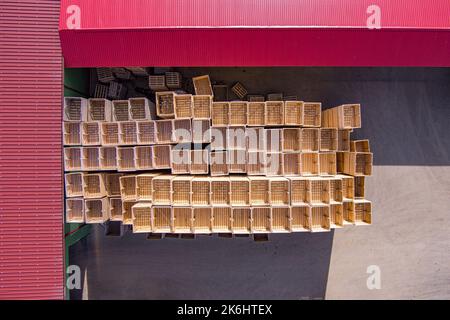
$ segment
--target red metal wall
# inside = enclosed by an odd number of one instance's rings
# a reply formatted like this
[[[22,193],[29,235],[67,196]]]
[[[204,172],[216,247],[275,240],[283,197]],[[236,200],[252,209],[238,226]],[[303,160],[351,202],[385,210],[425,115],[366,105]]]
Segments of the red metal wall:
[[[61,110],[62,88],[62,59],[58,35],[59,1],[53,0],[0,0],[0,299],[62,299],[64,291],[63,221],[61,155]]]

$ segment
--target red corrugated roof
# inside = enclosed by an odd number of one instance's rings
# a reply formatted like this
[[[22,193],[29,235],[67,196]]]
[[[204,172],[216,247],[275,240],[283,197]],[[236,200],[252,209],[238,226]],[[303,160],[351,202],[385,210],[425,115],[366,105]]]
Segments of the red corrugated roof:
[[[62,60],[57,28],[59,13],[59,1],[45,0],[1,0],[0,6],[0,117],[0,299],[60,299],[64,298],[63,211],[62,203],[61,131]]]

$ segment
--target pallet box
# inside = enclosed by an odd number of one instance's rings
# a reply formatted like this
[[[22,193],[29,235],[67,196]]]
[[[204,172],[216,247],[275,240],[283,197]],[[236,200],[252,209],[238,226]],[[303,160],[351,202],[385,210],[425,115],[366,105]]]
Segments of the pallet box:
[[[139,121],[152,120],[156,119],[156,113],[155,104],[146,98],[142,97],[137,97],[135,98],[130,98],[129,100],[130,120]]]
[[[355,152],[369,153],[370,151],[370,146],[368,138],[363,140],[354,140],[350,142],[350,151]]]
[[[370,201],[363,199],[355,199],[354,202],[354,218],[355,216],[354,224],[357,225],[371,225],[372,223],[372,205]]]
[[[159,144],[169,144],[174,142],[174,133],[173,135],[174,129],[174,122],[171,120],[157,120],[155,121],[156,127],[156,143]]]
[[[165,74],[166,86],[171,89],[176,89],[181,88],[182,84],[182,78],[180,73],[179,72],[175,72],[171,71],[173,72],[165,72]]]
[[[166,85],[166,80],[165,75],[150,75],[149,78],[149,88],[154,91],[167,91],[168,89]]]
[[[336,153],[334,152],[320,152],[319,155],[319,175],[324,176],[332,176],[337,174],[337,166]]]
[[[158,176],[158,174],[138,174],[140,175],[136,175],[136,199],[139,201],[152,201],[152,181],[154,177]]]
[[[266,104],[263,102],[248,102],[247,105],[247,126],[264,126],[266,122]]]
[[[170,169],[171,167],[171,152],[172,148],[171,145],[154,145],[153,147],[152,145],[153,161],[153,169]]]
[[[171,173],[174,174],[188,174],[190,173],[191,161],[191,149],[187,148],[173,148],[172,150],[171,161]]]
[[[228,150],[227,151],[227,157],[228,169],[229,173],[246,173],[247,167],[247,151],[244,149],[230,149]]]
[[[268,126],[280,126],[284,125],[284,102],[282,101],[266,101],[265,104],[265,125]]]
[[[318,178],[311,177],[313,178],[309,178],[309,184],[310,196],[309,203],[313,205],[320,204],[329,204],[330,202],[330,180],[328,179],[317,177]]]
[[[193,214],[193,210],[192,207],[186,206],[182,206],[178,207],[172,207],[173,225],[173,232],[179,234],[192,233]]]
[[[176,94],[174,97],[174,103],[175,119],[191,119],[193,115],[193,96],[190,94]]]
[[[172,201],[172,180],[176,177],[171,175],[159,175],[152,178],[152,203],[156,205],[171,205]]]
[[[195,93],[197,95],[206,95],[213,96],[213,92],[209,75],[202,75],[204,76],[193,77],[192,79],[194,87]]]
[[[78,122],[83,122],[87,121],[87,100],[83,98],[79,97],[64,97],[63,116],[63,121]]]
[[[153,168],[153,150],[152,146],[137,146],[135,147],[134,148],[135,154],[135,158],[136,170],[152,170]]]
[[[266,152],[265,155],[265,161],[264,159],[265,167],[265,175],[268,176],[282,176],[284,171],[283,156],[281,152]]]
[[[232,215],[231,207],[229,206],[216,206],[212,208],[212,232],[217,233],[231,233],[231,227],[232,229],[231,223],[232,219],[231,215]]]
[[[82,144],[82,127],[81,123],[77,122],[64,122],[63,125],[63,142],[64,146],[78,146]]]
[[[135,152],[134,147],[120,147],[118,148],[117,149],[117,153],[118,165],[117,167],[118,171],[123,171],[121,172],[130,171],[135,171],[136,169]]]
[[[122,214],[123,218],[122,223],[124,225],[131,225],[133,224],[132,213],[132,208],[137,202],[133,200],[128,201],[124,201],[122,198]]]
[[[214,206],[221,206],[230,205],[230,179],[227,177],[215,177],[211,178],[211,205]]]
[[[211,233],[212,227],[212,208],[210,207],[195,207],[192,209],[193,215],[193,227],[192,229],[194,234],[207,234]]]
[[[331,226],[330,211],[330,206],[328,205],[312,205],[311,208],[311,232],[323,232],[330,231]]]
[[[158,117],[163,118],[174,118],[175,114],[174,103],[175,105],[175,93],[171,91],[164,91],[162,92],[157,92],[155,93],[156,97],[156,113]]]
[[[77,198],[67,198],[66,200],[65,211],[66,209],[65,216],[65,222],[68,223],[84,223],[85,221],[85,210],[84,203],[85,205],[84,198],[81,197]]]
[[[323,127],[343,129],[361,128],[361,121],[360,104],[346,104],[340,106],[324,110],[322,113],[322,125]]]
[[[247,102],[241,101],[233,101],[229,103],[229,117],[228,124],[231,126],[245,126],[247,123]]]
[[[116,122],[125,121],[130,121],[130,107],[129,100],[114,100],[112,101],[113,115],[113,121],[118,121]]]
[[[117,148],[115,147],[101,147],[99,148],[100,158],[100,166],[101,170],[117,170]]]
[[[81,171],[82,169],[82,148],[80,147],[70,147],[68,148],[64,148],[64,169],[66,172],[71,171]]]
[[[290,204],[293,206],[302,206],[307,204],[310,200],[311,195],[310,192],[310,182],[307,178],[297,177],[289,177],[290,185]]]
[[[305,128],[301,129],[301,151],[304,152],[318,152],[320,147],[320,133],[319,128]]]
[[[117,146],[119,143],[119,123],[115,122],[105,122],[101,123],[101,144],[104,146]]]
[[[208,121],[211,117],[212,97],[213,96],[207,95],[194,95],[193,98],[193,107],[192,114],[194,119],[208,119]]]
[[[342,158],[338,159],[343,162],[338,166],[342,168],[344,174],[356,176],[370,176],[372,173],[373,153],[349,152],[342,152]]]
[[[83,197],[83,173],[79,172],[74,172],[76,173],[67,173],[64,175],[65,187],[65,195],[67,198],[76,197]]]
[[[151,214],[152,227],[151,231],[154,233],[171,233],[173,229],[172,228],[172,210],[170,206],[152,205],[152,216]]]
[[[209,154],[208,150],[204,149],[193,149],[189,151],[191,152],[190,159],[190,169],[189,167],[190,174],[208,174],[209,172]]]
[[[110,197],[119,197],[121,196],[120,183],[120,177],[123,175],[120,173],[106,173],[105,180],[107,196]]]
[[[332,128],[320,128],[320,137],[319,141],[320,141],[319,147],[320,151],[325,152],[329,152],[336,151],[338,146],[338,129]]]
[[[227,160],[227,152],[225,151],[214,151],[210,152],[210,175],[213,176],[222,176],[227,175],[229,174]]]
[[[307,205],[292,205],[290,209],[291,211],[291,228],[292,232],[310,232],[311,230],[311,206]]]
[[[291,219],[290,210],[289,206],[283,206],[281,207],[272,207],[271,210],[271,220],[272,224],[271,228],[272,232],[279,233],[284,233],[291,232],[292,227],[291,226]]]
[[[98,147],[85,147],[83,148],[82,149],[82,165],[83,171],[94,171],[101,170],[100,159],[100,148]]]
[[[282,131],[282,151],[288,152],[291,151],[300,151],[301,149],[301,129],[299,128],[284,128]]]
[[[85,146],[96,146],[101,145],[100,123],[98,122],[86,122],[82,123],[82,145]]]
[[[92,98],[88,100],[88,108],[87,121],[93,122],[94,121],[105,122],[109,122],[113,120],[112,115],[112,104],[110,100],[99,98]]]
[[[270,206],[288,206],[290,203],[290,184],[288,179],[283,177],[273,177],[269,179],[270,185]]]
[[[238,82],[234,84],[231,89],[236,96],[240,99],[244,99],[248,92],[244,86],[239,82]]]
[[[343,203],[334,203],[330,204],[330,228],[340,228],[344,227],[344,226]]]
[[[191,206],[191,181],[193,177],[189,176],[176,176],[172,181],[172,206]]]
[[[213,127],[221,127],[228,126],[230,117],[229,118],[230,110],[230,103],[228,102],[212,102],[211,111],[211,123]]]
[[[230,179],[230,202],[231,206],[250,206],[250,183],[249,178],[245,177],[232,176]]]
[[[303,124],[303,109],[304,109],[302,101],[285,101],[284,106],[284,116],[285,114],[284,124],[288,126],[302,126]]]
[[[140,145],[151,145],[156,143],[156,128],[155,121],[138,121],[137,124],[137,143]]]
[[[350,137],[351,129],[338,129],[338,135],[337,133],[338,138],[337,147],[337,151],[350,151]]]
[[[141,202],[136,204],[132,206],[132,215],[133,233],[147,233],[152,232],[152,218],[151,220],[152,207],[151,203]]]
[[[302,152],[301,155],[301,167],[300,171],[302,176],[315,176],[319,174],[319,153],[315,152]]]
[[[136,175],[125,175],[120,177],[119,178],[120,189],[121,197],[122,201],[136,201],[137,197],[136,179]]]
[[[301,158],[302,154],[299,152],[284,152],[282,153],[283,161],[283,175],[288,176],[296,176],[301,174]]]
[[[194,177],[191,181],[191,206],[209,206],[211,203],[211,178],[204,176],[206,177]]]
[[[314,127],[319,128],[321,125],[321,107],[322,109],[321,103],[315,102],[304,102],[303,107],[303,121],[302,126],[305,127]]]
[[[271,207],[252,207],[251,209],[252,221],[252,234],[266,233],[270,233],[272,229]]]
[[[265,175],[265,152],[263,151],[248,151],[247,156],[247,162],[246,169],[247,175],[251,176],[258,175]]]
[[[100,199],[85,199],[85,223],[89,224],[102,223],[106,222],[109,218],[109,199],[105,197]]]

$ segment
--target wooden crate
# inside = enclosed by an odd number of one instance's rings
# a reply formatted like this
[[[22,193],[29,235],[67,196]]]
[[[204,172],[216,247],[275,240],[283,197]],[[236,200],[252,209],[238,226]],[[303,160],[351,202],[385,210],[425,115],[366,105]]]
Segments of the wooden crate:
[[[301,155],[301,174],[304,176],[314,176],[319,174],[319,154],[316,152],[302,152]]]
[[[247,158],[247,162],[246,169],[247,175],[251,176],[252,175],[265,175],[265,152],[261,151],[248,151]]]
[[[156,120],[155,123],[156,127],[155,134],[156,132],[155,138],[156,136],[156,143],[161,144],[169,144],[174,142],[174,122],[171,120]]]
[[[171,167],[171,152],[172,148],[171,145],[154,145],[153,147],[152,145],[153,153],[153,168],[156,169],[170,169]]]
[[[214,151],[210,152],[210,175],[213,176],[220,176],[227,175],[229,174],[227,160],[227,152],[225,151]]]
[[[246,147],[248,151],[265,151],[266,149],[266,130],[262,127],[248,127],[245,129],[246,141]]]
[[[132,217],[133,233],[147,233],[152,232],[152,218],[151,220],[152,207],[151,203],[141,202],[136,204],[132,206]]]
[[[265,134],[264,135],[265,147],[264,149],[269,152],[280,152],[282,151],[283,141],[283,129],[266,129],[264,130]]]
[[[152,146],[136,146],[135,149],[135,158],[136,170],[152,170],[153,168],[153,150]]]
[[[122,214],[123,218],[122,223],[124,225],[132,225],[133,221],[132,216],[132,208],[137,202],[133,200],[129,201],[124,201],[122,198]]]
[[[130,121],[130,105],[129,100],[114,100],[112,101],[113,115],[113,121]]]
[[[270,179],[265,177],[249,177],[250,185],[250,206],[266,206],[270,205]]]
[[[85,221],[85,214],[84,199],[81,197],[77,198],[68,198],[64,201],[66,202],[65,207],[65,222],[68,223],[84,223]]]
[[[330,228],[334,229],[336,228],[340,228],[344,227],[344,226],[343,203],[331,203],[330,206]]]
[[[370,146],[368,138],[363,140],[354,140],[350,142],[350,151],[355,152],[369,153],[370,151]]]
[[[126,175],[119,177],[120,191],[122,201],[136,201],[137,199],[136,177],[136,175]]]
[[[212,86],[214,97],[214,101],[227,101],[229,100],[228,93],[228,86],[224,84],[216,84]]]
[[[296,175],[295,176],[302,174],[301,173],[301,158],[302,154],[299,152],[284,152],[282,153],[283,161],[283,175],[288,176]]]
[[[234,101],[229,103],[229,117],[228,124],[231,126],[245,126],[247,123],[247,102],[243,101]]]
[[[302,129],[301,130],[301,151],[304,152],[315,152],[319,151],[320,145],[319,140],[320,142],[320,133],[318,128],[304,128]]]
[[[219,127],[228,126],[230,117],[229,118],[230,110],[230,103],[228,102],[212,102],[211,111],[211,122],[213,127]]]
[[[192,233],[193,221],[193,211],[192,207],[182,206],[178,207],[172,207],[173,223],[173,232],[179,234]]]
[[[177,89],[181,88],[182,84],[182,78],[180,73],[178,72],[165,72],[165,76],[166,86],[171,89]]]
[[[120,147],[118,148],[117,148],[118,170],[123,172],[128,171],[134,171],[136,170],[135,153],[134,147]]]
[[[341,179],[342,181],[342,195],[343,201],[347,200],[351,200],[354,199],[354,190],[355,192],[354,185],[354,178],[353,176],[341,175],[337,175],[334,177]]]
[[[110,197],[119,197],[121,196],[120,183],[120,177],[124,174],[118,173],[106,173],[105,181],[106,187],[107,196]]]
[[[230,202],[231,206],[250,206],[250,183],[249,178],[245,177],[232,176],[230,179]]]
[[[139,201],[152,201],[152,181],[154,177],[158,176],[158,174],[149,174],[145,173],[147,174],[142,174],[136,175],[136,199]]]
[[[288,206],[283,206],[281,207],[272,207],[271,210],[271,220],[272,224],[271,228],[272,232],[277,233],[284,233],[291,232],[292,227],[291,224],[291,220],[290,207]]]
[[[155,144],[156,142],[156,128],[155,121],[138,121],[137,124],[137,140],[138,144],[143,145],[148,145]]]
[[[149,78],[149,88],[154,91],[167,91],[168,89],[166,85],[166,80],[165,75],[150,75]]]
[[[230,149],[228,150],[227,151],[227,155],[228,169],[229,173],[246,173],[247,167],[247,151],[244,149]]]
[[[264,164],[265,162],[265,175],[268,176],[282,176],[284,171],[283,164],[283,156],[281,152],[266,152],[265,157]]]
[[[249,207],[233,207],[232,210],[232,233],[237,234],[250,234],[251,232],[251,208]]]
[[[357,225],[371,225],[372,223],[372,205],[370,201],[363,199],[355,199],[354,202],[354,218],[355,216],[354,224]]]
[[[291,228],[292,232],[310,232],[311,230],[311,207],[308,205],[294,205],[290,207],[291,213]]]
[[[132,79],[132,75],[130,71],[124,68],[116,67],[115,68],[111,68],[113,73],[116,78],[126,80],[130,80]]]
[[[193,98],[193,118],[196,119],[206,119],[210,120],[211,116],[212,96],[208,95],[194,95]]]
[[[240,99],[244,99],[248,92],[246,88],[239,82],[238,82],[234,84],[231,89],[236,96]]]
[[[115,81],[113,81],[109,83],[108,92],[108,97],[115,100],[124,99],[125,96],[127,91],[127,87],[123,84]]]
[[[67,171],[81,171],[82,169],[82,148],[80,147],[72,147],[68,148],[64,148],[64,170]]]
[[[289,177],[290,185],[290,204],[293,206],[303,206],[310,202],[311,195],[310,190],[310,183],[307,178],[295,177]]]
[[[108,68],[104,67],[105,68],[96,68],[97,77],[98,81],[105,83],[111,82],[111,81],[115,80],[115,78],[112,71],[112,68]]]
[[[338,134],[337,151],[350,151],[350,137],[351,129],[338,129]]]
[[[264,97],[262,101],[263,102],[248,102],[247,107],[247,125],[250,126],[264,126],[266,122],[265,117],[266,117],[266,113],[265,109],[266,105],[264,102]]]
[[[174,128],[173,137],[173,141],[178,144],[181,143],[191,143],[192,141],[192,135],[191,120],[189,119],[174,119],[173,122],[173,130]]]
[[[87,121],[87,100],[83,98],[79,97],[64,97],[63,116],[63,121],[83,122]]]
[[[301,149],[301,129],[299,128],[284,128],[282,131],[282,151],[286,152],[293,151],[300,151]]]
[[[191,206],[209,206],[211,203],[211,179],[208,177],[194,177],[191,181]]]
[[[93,98],[101,98],[106,99],[108,96],[109,89],[109,85],[99,84],[101,83],[96,83],[94,91]]]
[[[209,153],[207,149],[193,149],[191,150],[190,161],[190,169],[189,167],[190,174],[208,174],[209,172]]]
[[[331,226],[330,211],[330,206],[328,205],[312,205],[311,208],[311,232],[323,232],[330,231]]]
[[[330,187],[329,191],[330,195],[330,203],[342,203],[343,199],[343,183],[342,179],[335,176],[329,178],[330,182]]]
[[[173,231],[172,226],[172,210],[170,206],[152,205],[152,232],[155,233],[170,233]]]
[[[247,100],[250,102],[265,102],[265,97],[262,95],[247,95]]]
[[[136,145],[137,143],[137,123],[134,121],[122,121],[124,122],[119,122],[119,144],[122,145]]]
[[[171,205],[172,201],[172,180],[176,177],[171,175],[159,175],[152,178],[152,203],[156,205]]]
[[[343,225],[353,225],[355,222],[355,218],[354,201],[352,200],[344,200],[343,203]]]
[[[246,128],[243,126],[235,126],[237,127],[233,127],[227,128],[226,132],[227,136],[226,138],[227,144],[227,149],[239,149],[243,150],[247,149],[247,145]]]
[[[266,118],[265,125],[268,126],[280,126],[284,125],[284,102],[282,101],[266,101],[265,104],[265,120]]]
[[[266,233],[270,233],[272,229],[271,228],[272,224],[271,213],[271,208],[269,207],[253,207],[251,208],[252,220],[252,230],[251,230],[253,234]]]
[[[117,148],[115,147],[101,147],[99,148],[100,158],[100,166],[101,170],[117,170]]]
[[[214,206],[219,206],[230,205],[230,179],[227,177],[212,177],[211,180],[211,205]]]
[[[211,143],[211,129],[210,120],[208,119],[192,119],[192,142],[195,144]]]
[[[85,205],[84,203],[85,213],[85,223],[89,224],[102,223],[106,222],[109,218],[109,201],[107,197],[99,199],[85,199]]]
[[[328,179],[322,178],[316,177],[318,178],[311,177],[313,178],[309,178],[309,183],[310,197],[309,202],[314,205],[319,204],[329,204],[330,202],[330,180]]]
[[[284,122],[285,125],[294,126],[302,126],[303,124],[303,102],[301,101],[285,101],[284,106],[284,113],[285,117]]]
[[[172,206],[190,206],[191,202],[191,181],[193,177],[189,176],[175,176],[172,182]]]
[[[320,128],[320,147],[320,151],[328,152],[331,151],[336,151],[338,146],[338,130],[334,128]]]
[[[320,152],[319,155],[319,175],[325,176],[329,176],[336,175],[337,173],[337,166],[336,153],[334,152]]]
[[[190,173],[191,155],[191,150],[188,148],[173,148],[172,150],[171,161],[171,173],[174,174],[186,174]]]
[[[117,122],[103,122],[105,123],[101,123],[101,144],[104,146],[117,146],[119,143],[119,123]]]
[[[65,187],[65,195],[67,198],[74,197],[83,197],[83,173],[77,172],[73,173],[67,173],[64,175]]]
[[[195,93],[197,95],[206,95],[213,96],[213,92],[209,75],[202,75],[204,76],[193,77],[192,79],[194,87]]]
[[[156,111],[155,104],[146,98],[142,97],[129,98],[130,114],[130,120],[140,121],[151,120],[156,119]]]
[[[94,171],[101,170],[100,159],[100,148],[98,147],[85,147],[83,148],[82,149],[82,167],[84,171]]]
[[[327,109],[322,112],[322,126],[325,127],[335,128],[342,129],[346,129],[361,128],[361,119],[360,104],[345,104],[333,108]]]
[[[174,101],[175,119],[191,119],[193,115],[193,96],[190,94],[176,94],[174,97]]]
[[[321,103],[315,102],[304,102],[303,107],[303,124],[302,122],[303,127],[317,127],[317,128],[321,126],[321,107],[322,109]]]
[[[232,228],[231,224],[232,218],[231,207],[229,206],[217,206],[212,208],[212,232],[217,233],[230,233]]]
[[[109,122],[113,120],[112,113],[112,104],[110,100],[98,98],[90,98],[92,99],[88,99],[88,111],[87,120],[90,121],[94,121]]]
[[[82,129],[81,127],[81,123],[77,122],[64,122],[63,125],[63,142],[64,146],[77,146],[82,144],[82,137],[81,133]]]
[[[268,94],[267,95],[267,99],[265,100],[270,101],[282,101],[283,99],[283,94],[281,93],[270,93]]]
[[[363,176],[355,176],[354,179],[354,195],[355,199],[365,198],[365,177]]]
[[[270,185],[270,206],[286,206],[290,204],[290,184],[288,179],[283,177],[272,177],[269,179]]]
[[[210,146],[211,150],[226,150],[228,146],[227,139],[227,127],[212,127],[211,130],[211,142]]]
[[[161,92],[157,92],[155,93],[156,97],[156,113],[158,117],[163,118],[173,118],[175,115],[175,111],[174,107],[175,103],[175,93],[171,91],[165,91]]]
[[[193,232],[197,234],[208,234],[212,232],[212,208],[210,207],[195,207],[192,209],[193,213]]]
[[[98,122],[84,122],[86,123],[82,123],[82,145],[85,146],[96,146],[101,145],[100,123]]]
[[[338,159],[343,162],[338,166],[342,168],[342,172],[349,175],[358,176],[370,176],[372,173],[373,153],[351,152],[342,152],[342,158]]]

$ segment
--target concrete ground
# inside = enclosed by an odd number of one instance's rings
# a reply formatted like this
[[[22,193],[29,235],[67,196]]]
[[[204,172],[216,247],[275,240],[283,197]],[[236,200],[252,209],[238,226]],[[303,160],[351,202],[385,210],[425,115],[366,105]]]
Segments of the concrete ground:
[[[220,80],[230,85],[237,81],[243,83],[251,94],[281,92],[287,95],[296,95],[304,101],[321,101],[324,108],[346,103],[359,102],[362,106],[362,128],[355,131],[352,138],[369,138],[374,156],[373,176],[366,179],[366,197],[373,202],[373,225],[366,227],[349,227],[328,233],[272,235],[269,242],[255,243],[247,238],[227,239],[204,235],[194,240],[167,239],[146,241],[144,235],[127,234],[122,238],[105,237],[101,226],[95,227],[93,234],[70,249],[70,263],[80,265],[85,275],[82,290],[72,290],[72,298],[107,299],[370,299],[450,299],[450,69],[404,68],[191,68],[181,70],[185,78],[208,73],[213,80]],[[366,283],[368,277],[367,268],[373,264],[380,269],[380,289],[369,290]]]

